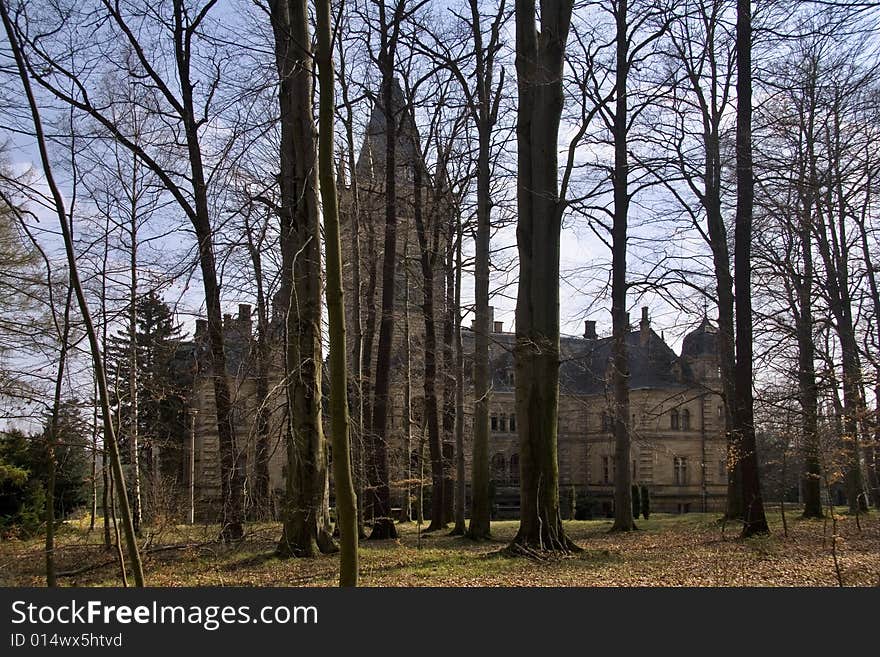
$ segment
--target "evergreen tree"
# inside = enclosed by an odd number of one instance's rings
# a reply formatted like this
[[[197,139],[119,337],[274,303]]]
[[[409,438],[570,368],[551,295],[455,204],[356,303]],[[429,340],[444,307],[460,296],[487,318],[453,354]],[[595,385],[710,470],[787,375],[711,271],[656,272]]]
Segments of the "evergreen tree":
[[[180,358],[179,344],[183,335],[171,309],[154,290],[139,296],[137,307],[136,361],[138,369],[137,375],[139,452],[148,498],[152,492],[153,503],[160,490],[159,481],[166,480],[161,490],[173,490],[173,483],[182,477],[184,446],[179,438],[188,434],[186,415],[186,392],[191,379],[189,370]],[[127,326],[111,338],[109,350],[110,374],[118,382],[114,403],[118,404],[122,430],[120,437],[123,455],[128,455],[127,442],[131,424],[130,414],[131,402],[125,382],[129,377],[131,336]]]
[[[46,488],[49,470],[45,437],[48,431],[47,427],[42,434],[28,435],[16,429],[0,434],[0,531],[17,531],[26,536],[39,532],[45,518]],[[64,401],[59,410],[57,443],[55,447],[56,469],[55,478],[54,517],[60,521],[85,504],[88,498],[89,456],[87,451],[91,438],[91,429],[75,401]]]

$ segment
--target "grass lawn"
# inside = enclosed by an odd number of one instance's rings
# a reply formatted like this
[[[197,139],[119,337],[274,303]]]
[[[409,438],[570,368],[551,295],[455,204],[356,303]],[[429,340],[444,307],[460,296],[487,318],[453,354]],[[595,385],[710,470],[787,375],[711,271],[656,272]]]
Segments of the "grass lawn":
[[[360,553],[361,584],[365,586],[838,586],[838,578],[832,551],[834,544],[841,578],[845,586],[880,586],[880,515],[874,512],[860,518],[860,531],[853,516],[837,515],[837,540],[832,540],[832,521],[798,519],[796,511],[787,512],[789,536],[785,537],[779,512],[769,515],[772,536],[738,540],[739,525],[719,523],[717,514],[657,515],[638,521],[639,531],[628,534],[609,534],[610,520],[572,521],[564,523],[568,533],[586,551],[573,557],[540,562],[504,556],[499,552],[516,532],[517,521],[501,521],[492,523],[493,541],[477,543],[441,532],[420,535],[415,524],[399,525],[400,541],[363,541]],[[149,586],[335,586],[339,559],[335,554],[314,559],[278,560],[272,553],[281,528],[276,522],[248,526],[247,538],[235,547],[215,543],[216,525],[174,526],[143,529],[145,575]],[[100,530],[89,533],[81,522],[70,522],[59,531],[57,557],[61,585],[93,586],[118,585],[120,581],[113,553],[102,550]],[[0,586],[44,586],[42,538],[0,541]]]

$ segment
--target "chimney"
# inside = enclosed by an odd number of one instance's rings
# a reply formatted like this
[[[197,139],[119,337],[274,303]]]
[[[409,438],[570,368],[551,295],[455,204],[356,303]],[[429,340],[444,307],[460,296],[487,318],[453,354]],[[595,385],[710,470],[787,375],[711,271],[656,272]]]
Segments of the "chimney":
[[[203,319],[196,319],[195,324],[195,338],[200,338],[206,335],[207,331],[207,320]]]
[[[645,346],[648,344],[650,336],[650,320],[648,314],[648,307],[644,306],[641,308],[642,314],[640,324],[640,345]]]
[[[488,324],[490,332],[500,332],[499,324],[494,321],[494,306],[488,306]],[[478,329],[478,328],[476,317],[472,320],[471,327],[475,333]]]
[[[224,325],[224,330],[228,330],[232,328],[232,315],[230,314],[224,314],[223,319],[224,317],[223,327]]]
[[[502,333],[503,331],[503,322],[499,321],[494,321],[493,326],[493,332],[496,333]]]
[[[590,340],[596,340],[598,336],[596,332],[596,320],[585,320],[584,325],[584,338]]]

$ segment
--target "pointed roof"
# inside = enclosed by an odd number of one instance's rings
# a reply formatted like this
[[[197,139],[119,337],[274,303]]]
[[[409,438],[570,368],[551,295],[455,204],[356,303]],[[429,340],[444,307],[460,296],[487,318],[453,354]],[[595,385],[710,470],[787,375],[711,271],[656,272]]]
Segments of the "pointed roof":
[[[383,93],[379,92],[375,94],[376,99],[371,113],[364,140],[356,165],[358,178],[362,180],[374,179],[378,182],[384,178],[384,167],[386,147],[386,116]],[[412,165],[419,153],[419,137],[412,115],[405,98],[404,92],[398,80],[394,77],[392,84],[391,112],[397,123],[397,134],[396,163],[397,167]]]

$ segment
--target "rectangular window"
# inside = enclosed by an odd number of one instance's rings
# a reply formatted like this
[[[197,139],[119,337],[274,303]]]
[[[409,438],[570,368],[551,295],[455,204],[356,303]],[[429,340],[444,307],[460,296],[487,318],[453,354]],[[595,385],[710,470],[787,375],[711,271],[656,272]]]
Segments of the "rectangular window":
[[[507,430],[507,419],[506,415],[502,414],[499,419],[499,424],[501,433],[502,432],[506,432]]]
[[[674,459],[674,481],[675,485],[681,485],[679,486],[687,485],[688,474],[687,471],[687,458],[676,456]]]
[[[603,483],[610,484],[612,480],[611,478],[610,461],[610,456],[602,456],[603,478]]]
[[[509,428],[511,432],[515,432],[516,430],[516,418],[514,414],[511,414],[509,420]]]
[[[498,418],[496,415],[492,415],[490,419],[491,429],[493,431],[497,431],[498,429]]]

